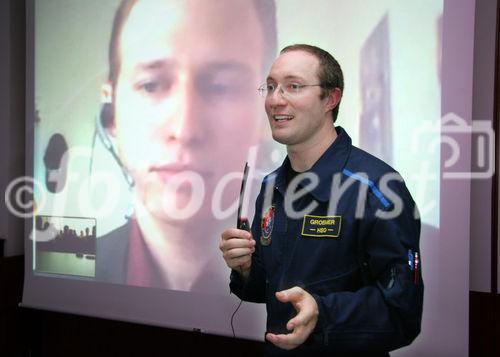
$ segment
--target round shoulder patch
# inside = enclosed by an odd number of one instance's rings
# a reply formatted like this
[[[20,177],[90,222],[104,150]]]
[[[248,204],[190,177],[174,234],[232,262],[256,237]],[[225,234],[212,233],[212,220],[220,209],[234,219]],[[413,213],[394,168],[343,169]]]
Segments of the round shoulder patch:
[[[274,222],[275,208],[274,204],[267,209],[263,215],[261,222],[261,244],[264,245],[269,245],[271,241],[271,235]]]

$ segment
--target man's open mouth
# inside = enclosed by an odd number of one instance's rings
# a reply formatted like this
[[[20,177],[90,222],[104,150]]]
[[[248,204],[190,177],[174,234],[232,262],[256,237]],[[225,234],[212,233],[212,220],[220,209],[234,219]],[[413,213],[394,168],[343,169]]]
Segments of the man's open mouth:
[[[277,122],[283,122],[288,121],[293,119],[295,117],[292,115],[288,115],[281,114],[277,115],[273,115],[273,119]]]

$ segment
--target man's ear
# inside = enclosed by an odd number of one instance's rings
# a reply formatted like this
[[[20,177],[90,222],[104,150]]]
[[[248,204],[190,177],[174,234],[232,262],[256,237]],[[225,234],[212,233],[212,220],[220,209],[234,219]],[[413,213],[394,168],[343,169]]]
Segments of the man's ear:
[[[329,90],[326,103],[326,112],[332,111],[334,109],[338,106],[341,100],[342,96],[342,91],[338,88],[336,88],[332,90]]]
[[[101,85],[101,103],[103,104],[108,103],[112,103],[113,93],[113,87],[111,83],[107,82]]]
[[[113,87],[108,81],[101,86],[101,103],[100,122],[104,130],[105,130],[111,135],[115,136],[115,128],[113,94]]]

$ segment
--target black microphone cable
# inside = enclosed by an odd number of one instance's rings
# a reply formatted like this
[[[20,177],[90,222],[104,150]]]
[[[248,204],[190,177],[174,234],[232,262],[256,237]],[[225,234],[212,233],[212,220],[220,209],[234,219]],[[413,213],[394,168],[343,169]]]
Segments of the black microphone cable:
[[[125,167],[115,150],[111,141],[102,125],[100,121],[100,117],[98,114],[95,121],[95,128],[92,143],[91,158],[89,168],[89,174],[92,174],[95,145],[98,136],[101,142],[114,159],[119,166],[126,181],[129,187],[132,188],[135,184],[134,180]]]
[[[231,322],[230,320],[232,332],[233,336],[233,338],[236,338],[234,327],[233,321],[234,319],[234,317],[241,306],[243,301],[241,298],[240,301],[238,305],[234,311],[231,317]]]

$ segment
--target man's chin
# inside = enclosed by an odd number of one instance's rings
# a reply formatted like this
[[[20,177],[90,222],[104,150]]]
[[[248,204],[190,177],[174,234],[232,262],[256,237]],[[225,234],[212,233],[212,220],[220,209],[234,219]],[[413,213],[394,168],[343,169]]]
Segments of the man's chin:
[[[292,142],[292,140],[287,136],[279,134],[273,132],[272,136],[275,141],[281,144],[286,145],[290,145]]]
[[[195,206],[188,207],[187,205],[182,205],[182,203],[178,206],[173,202],[169,202],[164,205],[159,202],[150,203],[146,205],[146,211],[150,213],[155,219],[167,224],[180,227],[184,226],[203,225],[207,224],[215,219],[209,207],[202,206],[198,208]]]

